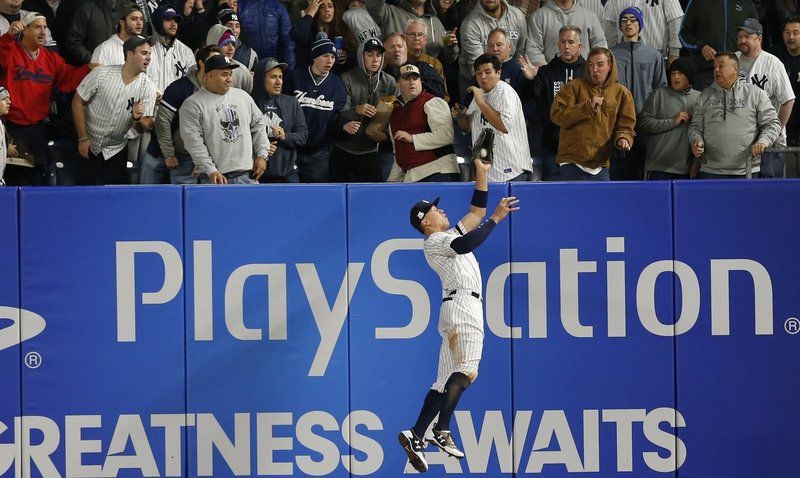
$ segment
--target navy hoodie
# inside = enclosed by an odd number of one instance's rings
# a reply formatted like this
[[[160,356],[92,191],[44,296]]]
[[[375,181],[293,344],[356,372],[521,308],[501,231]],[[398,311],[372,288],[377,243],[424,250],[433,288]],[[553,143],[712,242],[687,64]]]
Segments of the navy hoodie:
[[[306,144],[299,150],[304,153],[310,153],[327,146],[337,132],[337,123],[339,111],[343,108],[347,100],[347,90],[340,77],[331,72],[318,84],[311,72],[311,67],[295,69],[284,85],[284,91],[296,98],[302,108],[308,129],[308,138]]]

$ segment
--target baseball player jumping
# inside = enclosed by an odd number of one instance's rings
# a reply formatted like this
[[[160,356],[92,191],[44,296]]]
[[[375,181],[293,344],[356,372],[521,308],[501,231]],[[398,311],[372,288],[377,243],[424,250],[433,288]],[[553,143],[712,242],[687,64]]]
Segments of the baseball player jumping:
[[[472,251],[484,242],[496,225],[511,212],[518,210],[518,200],[514,197],[503,198],[489,219],[482,223],[485,214],[488,197],[487,176],[491,166],[476,158],[476,183],[469,211],[454,228],[450,228],[450,223],[444,209],[437,208],[439,200],[417,202],[410,211],[411,224],[425,236],[424,251],[426,261],[441,279],[443,301],[440,311],[438,330],[442,338],[436,382],[432,386],[425,398],[420,414],[414,427],[399,434],[398,438],[414,468],[421,473],[429,469],[424,454],[425,443],[423,438],[430,424],[438,413],[438,421],[433,427],[433,435],[424,439],[454,457],[463,458],[464,454],[455,444],[450,432],[450,419],[462,393],[476,379],[483,346],[483,311],[481,298],[482,282],[478,263]]]

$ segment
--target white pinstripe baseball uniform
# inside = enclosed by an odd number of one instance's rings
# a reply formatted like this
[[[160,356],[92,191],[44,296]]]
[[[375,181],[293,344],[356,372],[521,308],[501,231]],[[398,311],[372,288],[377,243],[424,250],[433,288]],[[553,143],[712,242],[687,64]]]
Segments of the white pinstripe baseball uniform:
[[[641,29],[640,35],[645,44],[657,50],[664,56],[668,56],[671,48],[676,56],[682,46],[679,37],[679,32],[684,14],[678,0],[662,0],[657,2],[645,0],[608,0],[604,8],[602,19],[605,34],[609,49],[620,43],[622,34],[619,27],[619,17],[626,8],[637,7],[643,12],[644,25]]]
[[[136,79],[125,85],[122,78],[122,66],[95,67],[84,79],[77,88],[77,93],[86,103],[86,132],[91,141],[91,153],[98,155],[102,153],[107,160],[122,150],[127,145],[127,140],[137,136],[132,130],[133,118],[131,113],[134,102],[141,102],[144,107],[144,116],[153,116],[156,94],[155,86],[145,73],[140,73]]]
[[[176,80],[182,78],[186,73],[189,67],[195,64],[194,54],[190,48],[175,38],[173,44],[168,48],[158,41],[152,48],[151,61],[147,69],[147,74],[155,84],[159,93],[163,94],[167,86]]]
[[[122,65],[125,61],[125,54],[123,50],[123,45],[124,43],[117,34],[113,34],[111,37],[97,46],[92,53],[91,63],[95,63],[107,66]]]
[[[777,113],[783,104],[795,98],[790,79],[782,62],[774,55],[763,50],[758,56],[747,74],[743,75],[741,70],[739,75],[741,80],[761,88],[768,96]],[[778,144],[786,145],[786,132],[784,127],[778,140]],[[737,57],[741,58],[742,54],[737,51],[736,53]]]
[[[488,181],[493,182],[503,182],[514,178],[526,171],[532,171],[532,163],[526,127],[521,101],[513,87],[503,81],[499,81],[492,90],[484,94],[485,102],[498,112],[508,133],[502,133],[492,126],[483,116],[476,102],[472,101],[469,106],[466,113],[470,118],[470,126],[473,139],[477,138],[483,129],[489,127],[495,131],[494,150],[494,164],[488,175]]]
[[[431,388],[443,393],[448,378],[454,373],[460,372],[474,380],[477,374],[483,346],[483,309],[480,297],[482,286],[481,275],[478,263],[472,252],[458,255],[451,247],[452,241],[467,232],[461,222],[455,227],[443,232],[435,232],[426,238],[424,244],[424,253],[427,263],[440,277],[442,284],[443,303],[440,310],[438,330],[442,337],[436,381]]]

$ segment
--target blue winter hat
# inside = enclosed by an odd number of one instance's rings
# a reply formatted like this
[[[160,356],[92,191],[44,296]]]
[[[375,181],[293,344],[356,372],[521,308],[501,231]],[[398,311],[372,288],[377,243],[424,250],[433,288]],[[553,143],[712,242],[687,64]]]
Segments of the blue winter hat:
[[[328,37],[324,32],[319,32],[315,41],[311,49],[311,56],[312,60],[324,54],[330,53],[331,54],[336,55],[337,51],[335,45]]]
[[[632,6],[622,11],[619,17],[619,23],[621,23],[623,16],[627,15],[631,15],[635,16],[639,24],[640,31],[644,29],[644,24],[643,13],[638,7]]]

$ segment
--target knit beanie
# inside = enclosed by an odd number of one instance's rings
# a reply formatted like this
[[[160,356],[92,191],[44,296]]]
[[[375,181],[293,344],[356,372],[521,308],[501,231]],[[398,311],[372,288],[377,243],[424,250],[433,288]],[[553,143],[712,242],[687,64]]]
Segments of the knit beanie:
[[[336,55],[337,52],[334,44],[327,36],[324,32],[319,32],[315,41],[311,49],[311,56],[312,60],[324,54],[330,53]]]
[[[668,79],[673,71],[679,71],[683,73],[687,78],[690,84],[694,83],[695,69],[693,63],[688,57],[679,57],[671,63],[667,70]]]
[[[239,21],[238,15],[236,11],[232,9],[221,9],[217,15],[217,19],[221,25],[225,25],[231,21]]]
[[[631,15],[635,16],[639,24],[640,31],[644,29],[644,24],[643,13],[638,7],[632,6],[622,11],[619,17],[618,24],[621,23],[622,17],[627,14],[627,15]]]

